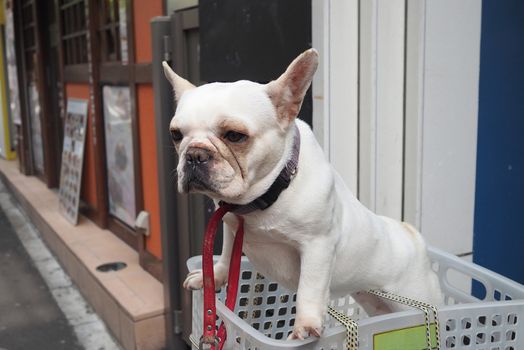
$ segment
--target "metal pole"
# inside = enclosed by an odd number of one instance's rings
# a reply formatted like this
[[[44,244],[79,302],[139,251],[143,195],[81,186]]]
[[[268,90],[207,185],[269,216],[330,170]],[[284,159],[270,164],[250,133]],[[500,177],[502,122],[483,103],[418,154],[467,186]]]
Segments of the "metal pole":
[[[176,181],[173,177],[173,171],[176,167],[177,158],[173,148],[168,126],[173,114],[174,105],[172,88],[165,78],[161,64],[163,60],[169,61],[171,57],[170,47],[171,21],[170,17],[165,16],[161,17],[156,17],[151,20],[153,58],[152,67],[154,95],[156,142],[157,149],[160,220],[162,243],[164,289],[164,296],[166,308],[166,349],[184,349],[188,348],[182,337],[181,327],[179,323],[181,306],[182,290],[180,285],[179,236],[180,230],[177,226],[177,213],[179,209],[177,203]]]

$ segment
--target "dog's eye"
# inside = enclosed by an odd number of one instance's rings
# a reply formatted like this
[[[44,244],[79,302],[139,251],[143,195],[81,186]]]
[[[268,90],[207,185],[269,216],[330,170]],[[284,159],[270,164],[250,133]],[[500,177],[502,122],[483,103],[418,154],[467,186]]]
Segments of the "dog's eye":
[[[183,138],[183,134],[179,131],[181,130],[175,129],[171,129],[170,131],[172,138],[174,142],[180,142]]]
[[[238,143],[242,142],[246,140],[248,136],[244,134],[238,132],[232,131],[228,131],[224,136],[224,138],[233,143]]]

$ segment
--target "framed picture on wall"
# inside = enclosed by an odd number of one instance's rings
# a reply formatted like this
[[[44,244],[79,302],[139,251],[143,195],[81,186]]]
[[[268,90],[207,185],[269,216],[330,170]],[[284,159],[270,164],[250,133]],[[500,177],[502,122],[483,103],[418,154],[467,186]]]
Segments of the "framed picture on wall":
[[[42,132],[41,115],[42,110],[40,105],[38,89],[34,82],[30,82],[28,87],[29,103],[29,111],[31,130],[31,141],[33,158],[33,162],[35,169],[38,174],[44,174],[44,160]]]
[[[133,228],[136,217],[134,161],[133,132],[131,114],[131,110],[130,91],[129,87],[115,86],[103,86],[103,100],[104,120],[106,147],[107,175],[107,181],[109,204],[109,213],[113,216],[119,219]]]

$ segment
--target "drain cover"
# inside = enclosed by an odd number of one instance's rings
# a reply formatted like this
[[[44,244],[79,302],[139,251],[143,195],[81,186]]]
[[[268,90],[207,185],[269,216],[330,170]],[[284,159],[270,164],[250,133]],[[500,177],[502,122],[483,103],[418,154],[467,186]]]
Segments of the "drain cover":
[[[107,263],[100,265],[96,267],[97,271],[104,272],[118,271],[123,269],[127,267],[127,264],[123,262],[110,262],[112,263]]]

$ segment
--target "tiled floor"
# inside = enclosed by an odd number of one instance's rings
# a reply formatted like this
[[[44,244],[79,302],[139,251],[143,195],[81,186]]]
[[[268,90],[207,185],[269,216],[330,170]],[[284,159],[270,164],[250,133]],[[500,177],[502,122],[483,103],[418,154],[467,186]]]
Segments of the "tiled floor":
[[[162,284],[139,266],[138,254],[109,231],[101,229],[82,216],[77,226],[73,226],[62,217],[58,211],[58,203],[57,194],[47,188],[39,179],[22,175],[18,170],[17,162],[0,160],[0,171],[14,195],[28,212],[47,244],[60,261],[80,290],[104,320],[115,336],[128,349],[160,349],[164,343],[164,327],[159,325],[164,319],[164,305]],[[96,270],[97,265],[116,261],[127,263],[127,268],[119,271],[103,273]]]

